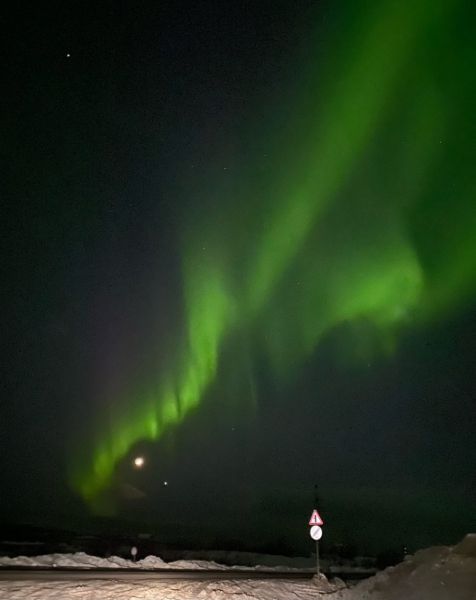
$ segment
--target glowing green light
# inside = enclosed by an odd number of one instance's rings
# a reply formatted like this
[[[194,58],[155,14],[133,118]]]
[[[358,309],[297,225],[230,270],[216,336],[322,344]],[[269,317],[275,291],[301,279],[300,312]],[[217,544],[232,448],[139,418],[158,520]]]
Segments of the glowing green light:
[[[70,477],[73,486],[88,501],[111,483],[116,465],[139,440],[159,440],[165,429],[177,425],[199,405],[208,388],[218,378],[222,349],[233,336],[251,339],[263,347],[276,376],[286,377],[307,358],[325,334],[344,323],[366,323],[360,338],[362,348],[367,348],[370,329],[383,348],[393,348],[401,327],[428,323],[453,310],[473,294],[476,271],[476,220],[473,169],[474,146],[462,148],[457,190],[448,189],[447,196],[435,200],[427,173],[441,158],[440,138],[445,139],[445,119],[449,110],[437,75],[431,76],[426,62],[433,48],[436,56],[440,50],[429,46],[464,0],[387,0],[363,5],[361,19],[348,31],[343,31],[340,40],[349,40],[347,47],[337,47],[326,78],[311,82],[317,101],[302,100],[295,110],[296,122],[305,122],[300,148],[290,146],[268,189],[257,194],[252,181],[248,192],[201,216],[185,238],[183,251],[184,329],[172,367],[162,369],[155,392],[129,399],[119,407],[86,453],[73,458]],[[381,186],[369,157],[375,152],[375,162],[386,167]],[[474,84],[468,83],[461,96],[474,98]],[[391,129],[392,118],[401,124],[402,134]],[[451,59],[461,65],[462,53],[455,52]],[[386,163],[379,155],[388,152]],[[442,206],[449,208],[442,218]],[[332,47],[325,56],[333,57]]]

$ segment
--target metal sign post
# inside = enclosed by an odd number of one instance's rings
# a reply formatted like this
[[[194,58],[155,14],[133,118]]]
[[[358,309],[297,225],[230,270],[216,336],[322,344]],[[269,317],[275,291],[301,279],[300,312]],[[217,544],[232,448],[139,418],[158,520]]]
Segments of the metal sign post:
[[[320,576],[320,566],[319,545],[319,541],[323,535],[323,531],[319,525],[312,525],[310,531],[310,535],[312,539],[316,541],[316,569],[318,577]],[[315,518],[314,512],[310,522],[311,524],[316,521],[316,516]],[[317,515],[320,521],[322,522],[319,516]],[[316,514],[318,512],[314,511]]]
[[[317,539],[316,542],[316,556],[317,566],[316,564],[317,570],[317,576],[320,577],[320,564],[319,547],[319,543]]]

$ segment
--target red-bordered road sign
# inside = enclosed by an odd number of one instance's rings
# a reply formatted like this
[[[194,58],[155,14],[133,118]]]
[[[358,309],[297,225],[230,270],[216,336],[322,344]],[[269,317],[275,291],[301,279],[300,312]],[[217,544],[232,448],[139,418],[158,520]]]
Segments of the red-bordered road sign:
[[[318,510],[314,510],[312,514],[311,518],[309,522],[310,525],[323,525],[323,522],[317,511]]]

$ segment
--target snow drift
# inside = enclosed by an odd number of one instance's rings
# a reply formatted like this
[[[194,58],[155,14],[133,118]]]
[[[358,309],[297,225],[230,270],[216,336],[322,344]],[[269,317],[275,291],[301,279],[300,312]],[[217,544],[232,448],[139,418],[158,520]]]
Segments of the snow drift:
[[[351,600],[364,600],[368,598],[372,600],[476,600],[476,534],[468,534],[459,544],[453,547],[440,546],[418,551],[415,555],[407,557],[404,562],[394,567],[389,568],[355,587],[347,598]]]
[[[160,598],[171,600],[226,600],[230,598],[252,600],[385,600],[476,600],[476,534],[469,534],[455,547],[434,547],[420,551],[395,567],[391,567],[354,587],[347,589],[342,582],[335,580],[329,582],[323,577],[305,581],[253,580],[233,581],[231,569],[229,581],[167,581],[147,580],[146,572],[142,581],[88,580],[86,572],[84,580],[71,582],[35,581],[32,574],[32,581],[0,581],[0,596],[2,600],[51,599],[71,600],[75,599],[128,600]],[[83,553],[67,555],[48,555],[31,559],[24,557],[12,558],[0,558],[0,565],[8,566],[13,565],[71,566],[125,568],[182,568],[215,569],[220,567],[214,563],[183,561],[167,564],[157,557],[150,556],[136,563],[115,557],[104,559],[89,556]]]

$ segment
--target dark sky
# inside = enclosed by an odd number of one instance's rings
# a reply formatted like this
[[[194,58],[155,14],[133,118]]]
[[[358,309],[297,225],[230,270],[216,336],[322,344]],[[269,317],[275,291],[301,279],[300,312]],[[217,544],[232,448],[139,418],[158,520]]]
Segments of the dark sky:
[[[353,60],[358,67],[358,34],[375,15],[366,3],[295,0],[248,2],[127,1],[15,3],[0,8],[1,98],[2,280],[2,391],[0,409],[0,511],[5,519],[70,527],[95,523],[88,504],[71,488],[68,474],[72,453],[91,444],[90,430],[114,438],[116,405],[156,384],[187,325],[187,278],[182,269],[183,249],[204,231],[216,229],[227,215],[238,225],[225,227],[215,237],[229,237],[236,288],[246,289],[247,264],[259,263],[260,230],[246,229],[247,220],[264,223],[276,189],[304,176],[314,139],[313,113],[325,145],[326,122],[341,114],[351,116]],[[398,87],[385,96],[385,120],[372,130],[342,126],[345,150],[357,158],[346,184],[334,184],[335,207],[315,227],[316,240],[302,242],[294,273],[283,275],[266,304],[283,331],[299,329],[299,314],[330,311],[305,353],[302,335],[277,335],[270,350],[260,336],[270,324],[268,315],[241,317],[238,337],[247,347],[236,367],[235,338],[221,346],[220,383],[203,392],[201,404],[152,442],[137,437],[117,463],[105,503],[113,502],[116,522],[137,521],[144,527],[164,526],[172,539],[191,510],[209,535],[257,544],[260,539],[282,539],[305,552],[314,483],[318,481],[328,542],[354,541],[376,547],[454,543],[474,526],[473,498],[476,491],[476,324],[474,290],[476,223],[472,193],[475,119],[470,113],[474,87],[473,7],[462,2],[420,41]],[[327,257],[328,270],[318,271],[323,280],[335,269],[357,289],[361,272],[383,281],[387,268],[373,272],[374,262],[358,252],[383,230],[416,283],[421,270],[425,287],[421,302],[404,300],[423,315],[407,325],[387,325],[390,312],[372,318],[348,305],[336,294],[314,308],[294,302],[286,286],[314,268],[314,257]],[[368,98],[379,96],[378,76],[366,70],[355,90],[370,89]],[[349,164],[333,160],[331,150],[320,160],[341,179]],[[405,49],[403,42],[382,66],[389,74]],[[330,317],[332,300],[345,306],[345,318]],[[400,252],[400,222],[413,253]],[[398,39],[409,37],[405,22],[393,21]],[[130,467],[136,454],[147,457],[141,472]],[[362,95],[362,113],[381,110]],[[443,141],[444,152],[434,159],[431,148]],[[298,349],[293,366],[283,348]],[[306,297],[324,298],[310,283]],[[348,246],[346,228],[360,228]],[[348,272],[343,267],[349,253],[356,257]],[[373,210],[375,206],[393,202],[394,210]],[[396,339],[391,351],[383,349],[389,336]],[[409,155],[396,153],[407,142]],[[259,163],[269,153],[275,163]],[[242,366],[245,353],[253,366]]]

